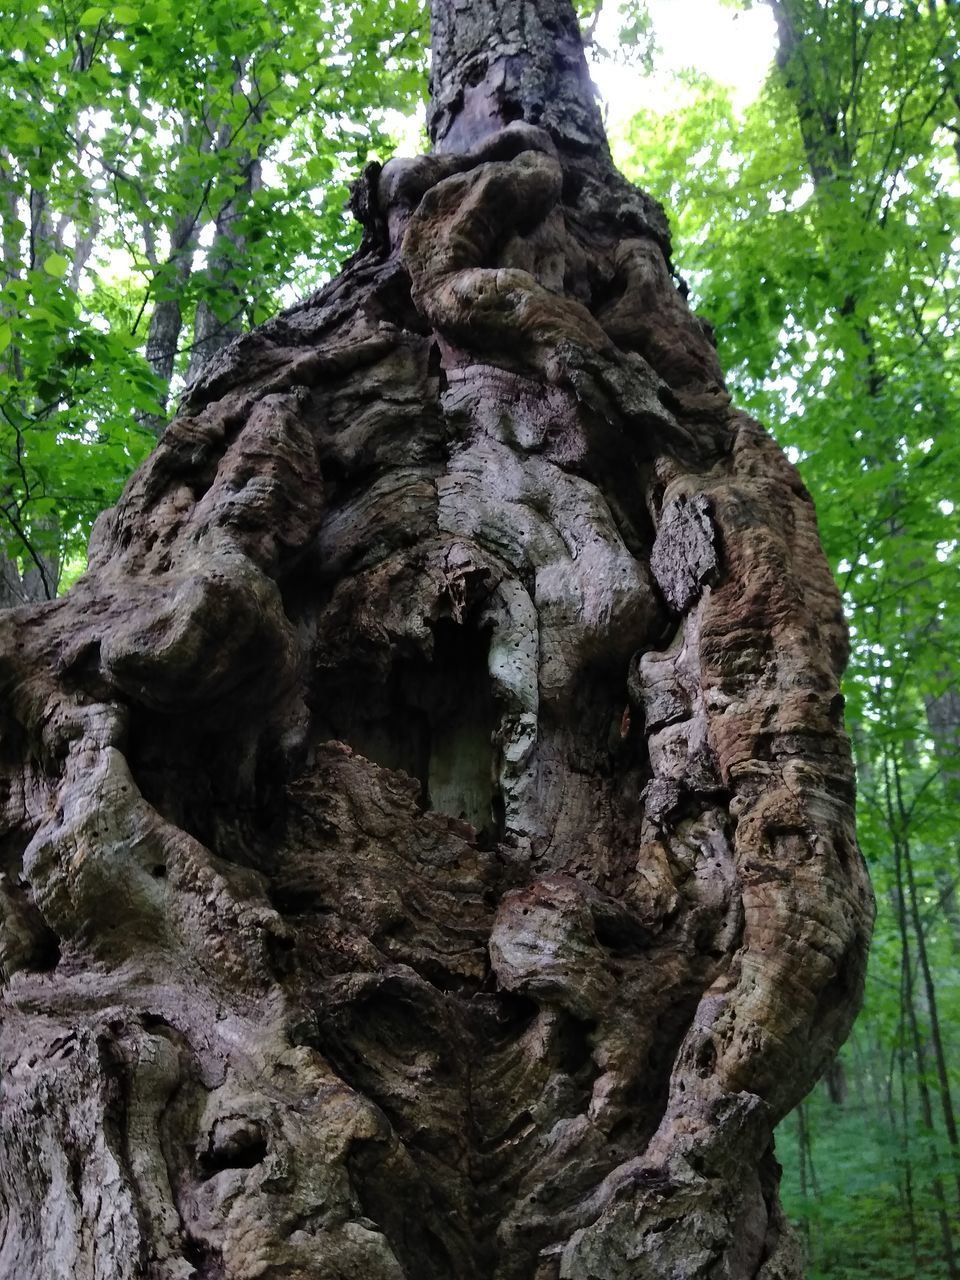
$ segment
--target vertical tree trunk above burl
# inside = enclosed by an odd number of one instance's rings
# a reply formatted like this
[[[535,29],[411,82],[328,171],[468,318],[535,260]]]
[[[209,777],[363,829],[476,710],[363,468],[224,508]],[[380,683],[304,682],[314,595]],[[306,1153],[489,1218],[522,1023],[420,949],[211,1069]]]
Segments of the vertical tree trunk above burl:
[[[333,284],[218,355],[92,542],[90,571],[63,601],[1,617],[2,727],[0,1277],[94,1280],[285,1277],[444,1280],[647,1277],[797,1280],[803,1267],[779,1206],[771,1127],[807,1091],[846,1033],[860,997],[872,901],[853,833],[853,783],[838,686],[846,635],[807,493],[764,430],[730,406],[710,338],[673,285],[663,211],[613,170],[566,0],[438,4],[434,24],[433,155],[367,169],[353,202],[366,230],[362,249]]]

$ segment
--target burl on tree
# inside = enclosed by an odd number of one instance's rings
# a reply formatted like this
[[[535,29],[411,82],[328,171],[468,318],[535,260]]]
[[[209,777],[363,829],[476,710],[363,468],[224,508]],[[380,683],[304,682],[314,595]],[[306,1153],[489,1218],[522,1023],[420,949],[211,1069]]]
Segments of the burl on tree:
[[[158,448],[96,528],[87,575],[59,602],[7,613],[0,622],[0,965],[0,1279],[52,1280],[800,1280],[803,1259],[779,1205],[771,1127],[807,1092],[846,1034],[860,997],[872,902],[853,828],[853,779],[838,687],[847,636],[808,498],[795,470],[761,427],[731,406],[708,329],[689,311],[672,275],[664,211],[613,169],[569,0],[435,0],[431,155],[368,168],[354,195],[364,243],[337,281],[222,352],[193,386]]]

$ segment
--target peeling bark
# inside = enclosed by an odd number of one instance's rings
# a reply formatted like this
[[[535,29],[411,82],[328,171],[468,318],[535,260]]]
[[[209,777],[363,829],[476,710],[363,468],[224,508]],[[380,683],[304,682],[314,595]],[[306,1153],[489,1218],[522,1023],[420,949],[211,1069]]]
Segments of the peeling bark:
[[[0,616],[2,719],[0,1274],[21,1280],[347,1279],[607,1280],[642,1277],[798,1280],[803,1262],[779,1206],[771,1130],[828,1065],[859,1004],[872,902],[853,831],[853,779],[837,684],[847,640],[807,493],[770,437],[729,403],[708,331],[688,311],[671,278],[663,212],[611,169],[566,3],[437,7],[435,154],[368,169],[354,197],[365,243],[340,277],[314,297],[217,354],[154,451],[94,533],[90,571],[61,601]],[[487,23],[484,69],[460,101],[446,91],[469,58],[446,18]],[[567,38],[557,57],[531,34],[562,20]],[[560,70],[558,124],[542,90]],[[497,62],[520,17],[527,42]]]

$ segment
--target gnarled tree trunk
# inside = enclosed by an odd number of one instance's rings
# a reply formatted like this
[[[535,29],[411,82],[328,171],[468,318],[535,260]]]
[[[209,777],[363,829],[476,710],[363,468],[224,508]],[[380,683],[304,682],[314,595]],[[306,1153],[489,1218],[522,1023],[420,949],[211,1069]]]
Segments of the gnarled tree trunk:
[[[90,571],[62,601],[1,617],[2,725],[0,1275],[6,1280],[255,1280],[447,1280],[646,1277],[797,1280],[803,1267],[779,1206],[771,1126],[806,1093],[846,1033],[860,996],[872,903],[853,832],[852,776],[837,684],[846,635],[805,490],[773,441],[728,402],[711,340],[672,283],[663,211],[617,175],[610,161],[568,0],[436,0],[431,156],[368,169],[355,195],[365,243],[339,280],[217,356],[94,540]]]

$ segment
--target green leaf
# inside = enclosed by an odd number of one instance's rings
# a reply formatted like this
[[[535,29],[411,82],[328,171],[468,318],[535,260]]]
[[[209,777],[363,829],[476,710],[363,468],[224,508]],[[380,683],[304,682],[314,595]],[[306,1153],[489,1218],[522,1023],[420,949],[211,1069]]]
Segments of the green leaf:
[[[81,26],[96,26],[106,14],[106,9],[99,7],[90,7],[81,14],[79,21]]]
[[[43,263],[43,268],[46,273],[58,279],[62,279],[67,273],[70,267],[70,263],[67,257],[59,253],[55,253],[48,256]]]
[[[13,127],[13,135],[14,141],[20,144],[28,146],[34,145],[40,141],[40,134],[38,130],[34,125],[27,123],[20,123]]]
[[[117,21],[124,25],[130,25],[138,20],[139,14],[136,9],[128,5],[117,5],[114,9],[114,15]]]
[[[12,339],[12,332],[9,325],[5,324],[0,324],[0,352],[3,352],[9,345]]]

